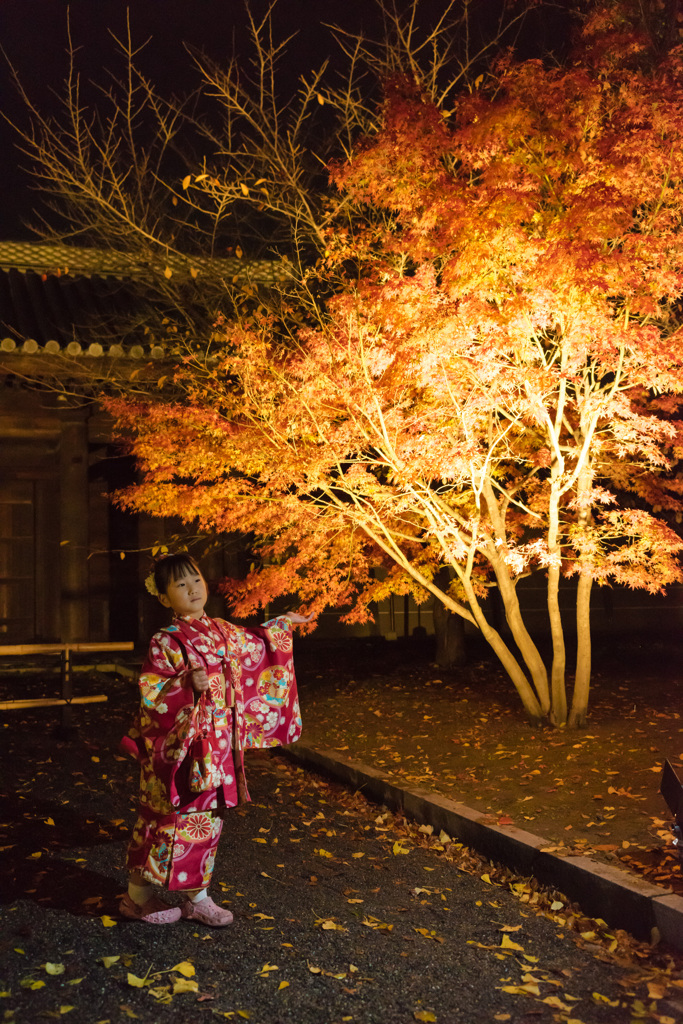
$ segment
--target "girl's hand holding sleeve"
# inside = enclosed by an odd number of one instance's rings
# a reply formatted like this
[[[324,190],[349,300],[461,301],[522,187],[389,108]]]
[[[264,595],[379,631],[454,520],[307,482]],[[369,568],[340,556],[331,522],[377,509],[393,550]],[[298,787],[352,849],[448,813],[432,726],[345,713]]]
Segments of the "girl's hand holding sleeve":
[[[190,670],[187,674],[187,678],[195,692],[200,693],[206,692],[209,688],[210,685],[209,678],[204,668],[197,668]]]

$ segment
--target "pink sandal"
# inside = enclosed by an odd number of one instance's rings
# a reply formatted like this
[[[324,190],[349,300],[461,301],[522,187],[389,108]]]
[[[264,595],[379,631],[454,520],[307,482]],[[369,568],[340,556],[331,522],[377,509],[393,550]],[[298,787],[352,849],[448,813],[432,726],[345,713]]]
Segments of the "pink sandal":
[[[128,918],[152,924],[169,924],[177,922],[181,917],[181,909],[177,907],[170,907],[157,897],[153,895],[142,905],[136,904],[126,892],[121,901],[119,907],[121,914]]]
[[[218,906],[211,897],[206,897],[195,904],[189,899],[182,905],[181,912],[183,918],[197,921],[212,927],[224,927],[233,922],[233,914],[229,911]]]

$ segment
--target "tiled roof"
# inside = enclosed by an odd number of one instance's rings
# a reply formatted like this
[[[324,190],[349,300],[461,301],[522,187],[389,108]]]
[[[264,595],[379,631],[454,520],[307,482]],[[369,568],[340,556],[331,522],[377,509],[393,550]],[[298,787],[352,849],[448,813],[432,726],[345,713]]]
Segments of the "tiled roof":
[[[265,285],[273,284],[287,278],[286,264],[278,260],[244,260],[236,257],[218,258],[183,257],[171,254],[159,258],[155,265],[134,260],[127,254],[110,250],[41,243],[4,241],[0,240],[0,269],[5,270],[33,271],[42,274],[69,274],[73,276],[86,276],[115,277],[119,279],[143,279],[165,271],[199,280],[202,274],[209,273],[233,282],[242,279]]]
[[[286,266],[278,261],[246,261],[235,258],[203,260],[170,256],[155,268],[132,262],[126,254],[106,250],[33,243],[0,241],[0,355],[12,353],[34,355],[41,353],[57,354],[161,359],[166,354],[165,346],[157,341],[138,338],[128,344],[89,342],[88,324],[110,322],[133,314],[140,285],[162,272],[167,278],[176,275],[196,281],[200,288],[202,275],[210,273],[213,281],[222,278],[231,283],[243,280],[267,286],[286,277]]]

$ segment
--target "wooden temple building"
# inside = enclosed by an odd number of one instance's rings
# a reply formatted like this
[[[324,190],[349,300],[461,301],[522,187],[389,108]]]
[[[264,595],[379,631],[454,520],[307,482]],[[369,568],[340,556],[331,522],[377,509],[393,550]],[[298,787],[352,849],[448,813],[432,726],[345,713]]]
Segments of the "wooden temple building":
[[[113,335],[107,346],[100,328],[94,341],[88,332],[92,323],[105,324],[116,314],[130,312],[135,282],[145,271],[116,253],[41,244],[0,242],[0,644],[146,639],[157,626],[161,615],[142,587],[152,545],[177,530],[179,524],[122,512],[111,500],[112,492],[134,481],[134,465],[116,446],[108,419],[98,404],[98,390],[109,377],[145,373],[161,376],[168,353],[164,345],[138,331],[125,338]],[[212,261],[212,268],[234,277],[244,266],[238,260]],[[217,553],[206,574],[220,578],[228,568]],[[273,264],[249,267],[265,278]]]

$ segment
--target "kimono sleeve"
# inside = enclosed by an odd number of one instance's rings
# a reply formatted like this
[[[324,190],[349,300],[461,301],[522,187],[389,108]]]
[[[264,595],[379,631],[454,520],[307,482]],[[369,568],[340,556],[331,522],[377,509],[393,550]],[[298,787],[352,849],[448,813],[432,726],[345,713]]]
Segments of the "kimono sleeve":
[[[175,778],[195,734],[194,719],[194,691],[187,681],[187,668],[182,650],[170,633],[163,631],[154,636],[139,678],[140,707],[136,721],[122,743],[123,749],[135,755],[163,789],[171,803],[177,802]]]
[[[243,749],[273,747],[294,742],[300,738],[302,726],[292,652],[292,627],[289,618],[277,617],[260,626],[248,629],[224,623],[230,630],[229,651],[233,682],[236,688],[239,736]]]

